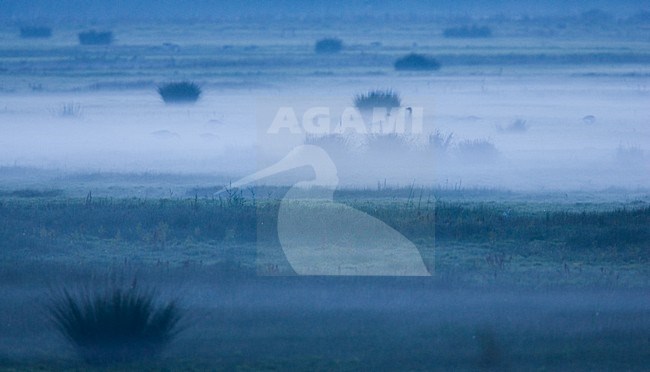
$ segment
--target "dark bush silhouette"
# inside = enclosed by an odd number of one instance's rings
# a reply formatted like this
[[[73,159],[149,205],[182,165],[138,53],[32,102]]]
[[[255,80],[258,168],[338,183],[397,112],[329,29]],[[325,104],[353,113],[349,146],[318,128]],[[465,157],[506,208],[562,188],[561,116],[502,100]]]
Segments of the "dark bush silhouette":
[[[85,45],[110,45],[113,41],[113,36],[112,32],[108,31],[100,32],[93,30],[89,30],[91,31],[82,32],[78,34],[80,44]]]
[[[394,68],[399,71],[400,70],[422,71],[431,70],[438,70],[440,66],[439,62],[432,58],[427,56],[413,53],[408,55],[397,60],[394,64]]]
[[[401,99],[399,93],[389,90],[373,90],[366,93],[356,95],[354,98],[354,106],[360,110],[370,110],[374,108],[385,108],[389,109],[401,107]]]
[[[196,102],[199,98],[202,92],[200,87],[196,83],[184,81],[185,82],[177,82],[167,83],[158,87],[158,91],[165,103],[189,103]]]
[[[52,31],[50,27],[37,26],[35,27],[21,27],[20,32],[20,36],[23,38],[48,38],[52,36]]]
[[[343,47],[343,43],[340,39],[332,38],[325,38],[327,39],[322,39],[316,42],[315,47],[315,52],[321,54],[330,54],[337,53],[341,51]]]
[[[486,38],[492,36],[492,32],[490,28],[486,26],[479,26],[474,25],[470,26],[466,26],[446,28],[443,32],[443,36],[447,38]]]
[[[177,325],[181,318],[181,312],[174,301],[158,305],[154,292],[139,289],[135,282],[126,288],[113,287],[109,289],[92,292],[86,291],[73,295],[66,288],[54,299],[50,309],[53,322],[57,329],[73,346],[81,358],[91,364],[122,363],[149,359],[157,356],[178,332]]]

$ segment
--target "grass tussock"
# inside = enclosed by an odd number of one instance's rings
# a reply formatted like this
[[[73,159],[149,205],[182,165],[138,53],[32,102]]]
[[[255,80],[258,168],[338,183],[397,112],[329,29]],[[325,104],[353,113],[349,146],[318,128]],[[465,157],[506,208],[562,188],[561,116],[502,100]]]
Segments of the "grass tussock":
[[[65,289],[54,299],[50,308],[52,320],[56,328],[75,349],[83,360],[91,364],[103,364],[124,363],[155,358],[174,337],[177,333],[181,312],[175,302],[159,304],[153,291],[141,290],[134,281],[133,284],[125,288],[114,286],[109,289],[91,292],[85,291],[75,294]]]
[[[79,41],[81,45],[108,45],[112,43],[114,39],[112,31],[102,31],[90,30],[88,31],[82,32],[78,34]]]
[[[325,39],[318,40],[315,45],[315,52],[319,54],[332,54],[339,53],[343,48],[343,44],[342,40],[335,38],[323,38]]]
[[[158,92],[165,103],[169,104],[172,103],[191,103],[195,102],[200,98],[202,91],[199,85],[193,82],[184,81],[182,82],[173,82],[164,84],[158,87]]]
[[[414,53],[412,53],[395,61],[394,66],[395,70],[400,71],[431,71],[440,69],[441,65],[438,61],[431,57]]]
[[[402,103],[400,94],[390,89],[384,90],[372,90],[355,96],[353,102],[356,108],[360,110],[371,110],[374,108],[385,108],[389,110],[395,108],[399,108]]]
[[[78,118],[82,116],[83,108],[80,104],[72,102],[68,102],[60,105],[58,108],[51,111],[53,115],[58,117],[65,118]]]

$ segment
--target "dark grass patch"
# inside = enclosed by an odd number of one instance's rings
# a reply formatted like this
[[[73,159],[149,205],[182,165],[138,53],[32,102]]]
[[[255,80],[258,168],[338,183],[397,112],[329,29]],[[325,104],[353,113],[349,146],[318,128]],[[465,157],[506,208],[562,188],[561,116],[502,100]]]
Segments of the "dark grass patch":
[[[201,88],[196,83],[184,81],[182,82],[173,82],[164,84],[158,87],[158,92],[165,103],[169,104],[172,103],[192,103],[197,101],[202,93]]]
[[[21,189],[8,192],[0,192],[0,195],[5,195],[22,198],[48,198],[57,197],[63,195],[63,191],[56,189],[47,190],[27,189]]]
[[[88,31],[82,32],[78,34],[79,41],[81,45],[108,45],[112,43],[114,39],[112,32],[108,31],[100,31],[90,30]]]
[[[402,105],[400,94],[390,89],[385,90],[372,90],[365,93],[355,95],[353,102],[356,108],[360,110],[371,110],[374,108],[385,108],[389,110],[394,108],[398,108]]]
[[[177,327],[182,315],[175,302],[159,303],[154,291],[140,289],[135,281],[128,287],[112,286],[104,290],[71,292],[65,288],[53,299],[49,310],[55,327],[75,349],[81,358],[88,363],[97,365],[119,363],[126,363],[141,360],[150,360],[158,356],[166,345],[175,337],[178,331]]]
[[[221,199],[149,200],[142,199],[40,200],[6,199],[0,200],[0,238],[6,250],[21,249],[97,239],[152,246],[182,246],[192,242],[213,242],[226,241],[248,243],[259,241],[260,225],[266,229],[264,233],[277,239],[277,220],[280,192],[270,199],[252,199],[235,190]],[[414,241],[435,239],[458,242],[495,243],[501,242],[524,249],[531,242],[542,242],[554,246],[562,246],[568,252],[615,258],[647,261],[649,255],[647,242],[650,238],[650,207],[592,212],[564,211],[542,212],[511,211],[508,205],[500,204],[445,202],[436,200],[452,192],[441,189],[414,190],[404,189],[399,200],[387,194],[377,201],[363,201],[372,192],[364,191],[364,197],[353,194],[347,203],[380,219]],[[268,194],[273,190],[257,190],[256,195]],[[471,195],[471,190],[455,192]]]
[[[440,69],[441,65],[438,61],[431,57],[419,54],[412,53],[399,59],[395,61],[394,66],[395,70],[400,71],[431,71]]]
[[[473,25],[469,26],[465,26],[455,27],[446,28],[443,32],[443,36],[446,38],[487,38],[492,36],[492,30],[487,26],[481,26]]]
[[[52,30],[50,27],[42,26],[28,26],[20,28],[20,38],[48,38],[52,36]]]
[[[222,241],[228,237],[241,242],[254,242],[257,237],[255,206],[244,201],[238,192],[230,196],[226,195],[219,199],[200,199],[184,201],[162,200],[128,199],[117,200],[97,198],[91,198],[72,200],[32,200],[15,199],[13,203],[10,198],[0,202],[0,236],[6,247],[35,247],[52,245],[85,239],[90,240],[94,239],[109,240],[142,245],[146,248],[157,247],[185,243],[189,241]]]
[[[326,38],[317,41],[315,45],[315,52],[319,54],[332,54],[339,53],[343,49],[343,45],[342,40],[335,38]]]

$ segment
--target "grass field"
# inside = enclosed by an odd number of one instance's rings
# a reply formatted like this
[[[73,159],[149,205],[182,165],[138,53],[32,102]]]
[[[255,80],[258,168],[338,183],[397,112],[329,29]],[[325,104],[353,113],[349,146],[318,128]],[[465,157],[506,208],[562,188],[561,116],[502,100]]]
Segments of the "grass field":
[[[626,278],[626,268],[632,271],[629,284],[634,284],[632,276],[644,283],[645,278],[633,269],[647,265],[650,230],[650,209],[644,200],[616,204],[594,203],[555,204],[508,201],[488,201],[490,191],[483,191],[483,199],[463,201],[439,197],[445,190],[394,189],[389,191],[371,191],[339,190],[337,199],[388,224],[416,244],[432,273],[441,274],[451,270],[450,264],[470,274],[490,270],[503,275],[509,272],[527,275],[537,271],[559,271],[566,275],[566,280],[577,280],[583,274],[587,286],[592,269],[602,266]],[[3,251],[5,262],[30,260],[64,262],[76,259],[98,264],[115,262],[124,257],[146,264],[226,264],[240,266],[243,272],[253,272],[275,265],[287,267],[285,260],[265,262],[269,258],[258,254],[258,244],[280,250],[276,229],[279,200],[272,197],[254,199],[249,195],[282,195],[282,188],[271,188],[264,191],[236,191],[220,197],[176,199],[93,198],[91,193],[85,198],[52,197],[51,192],[14,192],[0,199],[0,239],[5,247]],[[313,201],[296,202],[305,209],[316,208]]]
[[[295,277],[282,253],[275,228],[279,200],[272,196],[255,199],[237,191],[221,198],[140,199],[136,198],[72,198],[45,192],[7,192],[0,200],[0,238],[3,257],[1,275],[5,300],[1,306],[0,363],[4,368],[37,369],[44,367],[68,370],[80,366],[43,314],[44,298],[56,286],[84,286],[114,272],[127,273],[163,289],[164,296],[178,298],[187,314],[182,333],[160,360],[110,367],[117,369],[313,369],[354,370],[360,368],[454,369],[605,368],[640,368],[650,360],[647,335],[650,325],[646,292],[650,279],[647,260],[650,211],[645,201],[617,203],[542,203],[517,201],[517,197],[503,191],[430,189],[422,194],[438,194],[438,198],[422,198],[411,189],[338,190],[336,199],[382,220],[415,243],[433,275],[429,278]],[[282,195],[284,189],[273,188],[255,194]],[[295,202],[312,209],[314,201]],[[467,197],[459,200],[461,190]]]

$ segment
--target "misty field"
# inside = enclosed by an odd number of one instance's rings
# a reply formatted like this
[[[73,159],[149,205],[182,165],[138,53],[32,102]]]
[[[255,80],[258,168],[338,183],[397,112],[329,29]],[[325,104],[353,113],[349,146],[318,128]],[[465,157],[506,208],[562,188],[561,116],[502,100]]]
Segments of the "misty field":
[[[203,18],[154,20],[23,22],[11,17],[0,26],[0,370],[645,370],[650,363],[650,54],[647,12],[617,18],[597,10],[578,14],[547,17],[492,16],[486,17],[381,14],[343,17],[296,16]],[[360,267],[332,263],[326,275],[301,275],[287,243],[297,241],[306,252],[311,241],[324,242],[317,254],[337,249],[353,260],[373,255],[401,259],[395,252],[413,253],[426,275],[370,275]],[[388,246],[380,232],[390,231],[411,250]]]
[[[530,195],[525,203],[518,200],[522,195],[490,190],[434,189],[340,190],[335,199],[379,218],[415,242],[433,276],[429,278],[351,277],[295,277],[283,256],[274,230],[279,202],[274,196],[255,200],[243,190],[221,198],[192,197],[171,199],[107,198],[52,196],[53,191],[19,190],[0,199],[4,291],[14,299],[3,304],[3,349],[5,366],[36,367],[48,363],[64,369],[74,367],[74,357],[41,314],[47,288],[94,283],[113,272],[126,273],[163,289],[166,297],[177,298],[186,313],[181,333],[161,359],[145,364],[152,368],[297,368],[352,369],[383,366],[419,369],[454,368],[529,368],[533,366],[640,367],[648,362],[648,323],[646,287],[649,279],[647,241],[650,231],[650,211],[646,202],[550,203]],[[30,315],[18,317],[12,303],[34,303],[23,311]],[[283,190],[271,187],[256,194],[282,195]],[[141,368],[141,362],[118,368]],[[27,343],[38,342],[37,353]]]

